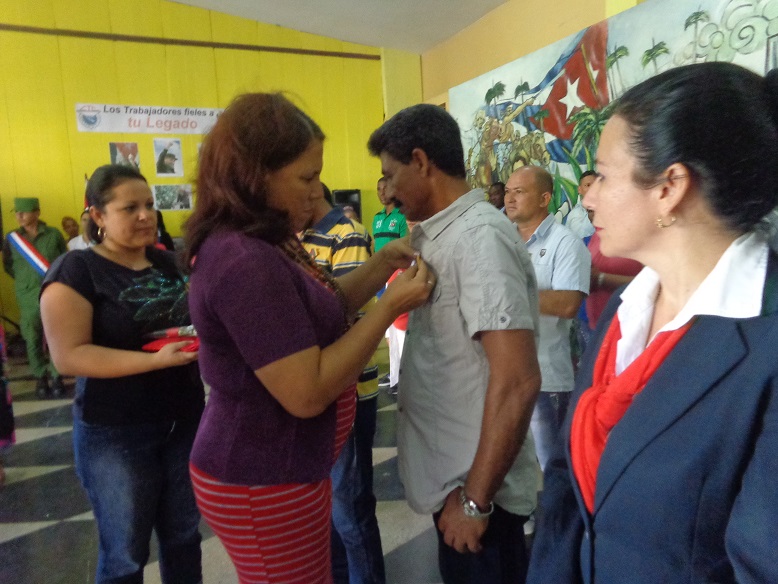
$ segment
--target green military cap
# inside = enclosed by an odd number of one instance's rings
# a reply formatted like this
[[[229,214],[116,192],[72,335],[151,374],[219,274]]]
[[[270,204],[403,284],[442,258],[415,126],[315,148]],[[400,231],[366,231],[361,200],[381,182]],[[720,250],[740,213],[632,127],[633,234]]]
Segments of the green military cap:
[[[14,198],[14,212],[30,212],[35,211],[40,209],[39,199],[34,197],[24,197],[20,198]]]

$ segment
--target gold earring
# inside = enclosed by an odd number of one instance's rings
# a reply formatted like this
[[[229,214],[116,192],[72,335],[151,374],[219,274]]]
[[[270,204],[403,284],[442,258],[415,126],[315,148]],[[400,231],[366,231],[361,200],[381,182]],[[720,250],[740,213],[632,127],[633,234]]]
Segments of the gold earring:
[[[104,227],[98,227],[97,234],[98,238],[102,241],[105,237],[105,231]]]
[[[670,227],[671,226],[676,222],[676,217],[672,215],[670,217],[670,222],[669,224],[665,224],[661,216],[656,218],[656,223],[657,227],[661,229]]]

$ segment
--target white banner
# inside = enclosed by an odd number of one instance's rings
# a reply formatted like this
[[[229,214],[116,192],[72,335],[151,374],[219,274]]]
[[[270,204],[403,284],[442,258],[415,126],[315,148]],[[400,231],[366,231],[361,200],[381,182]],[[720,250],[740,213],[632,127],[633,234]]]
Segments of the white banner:
[[[117,133],[190,134],[204,134],[211,128],[222,111],[222,108],[201,108],[99,104],[86,104],[76,103],[76,113],[78,130],[82,132]]]

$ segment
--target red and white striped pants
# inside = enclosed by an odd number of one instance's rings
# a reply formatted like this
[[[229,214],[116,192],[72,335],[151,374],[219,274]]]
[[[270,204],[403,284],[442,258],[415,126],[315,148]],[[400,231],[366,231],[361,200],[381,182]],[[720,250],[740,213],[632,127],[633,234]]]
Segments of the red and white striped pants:
[[[198,506],[203,517],[222,542],[234,564],[241,584],[330,584],[332,580],[330,557],[331,487],[329,478],[316,483],[261,486],[236,485],[224,483],[190,465],[190,471]],[[334,463],[352,427],[356,406],[355,393],[353,389],[345,391],[338,400],[334,458]]]

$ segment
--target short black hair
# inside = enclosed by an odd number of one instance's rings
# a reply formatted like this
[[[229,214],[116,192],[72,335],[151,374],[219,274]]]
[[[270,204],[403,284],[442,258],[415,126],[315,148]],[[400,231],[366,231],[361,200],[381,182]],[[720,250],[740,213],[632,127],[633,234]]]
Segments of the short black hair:
[[[593,170],[587,170],[582,173],[579,179],[578,184],[580,185],[583,181],[586,178],[590,176],[596,177],[597,176],[597,172]]]
[[[495,181],[497,182],[493,182],[490,186],[489,189],[494,188],[498,188],[504,192],[505,190],[505,183],[504,183],[500,181]]]
[[[771,70],[765,78],[745,68],[724,61],[688,65],[671,69],[636,85],[619,98],[612,113],[627,122],[630,148],[637,161],[633,179],[636,184],[647,188],[656,184],[663,172],[674,163],[685,164],[714,213],[732,229],[742,232],[750,230],[778,204],[778,70]]]
[[[428,104],[418,104],[400,111],[372,133],[368,142],[368,149],[372,155],[379,156],[384,152],[404,165],[411,161],[413,150],[417,148],[423,150],[432,163],[447,175],[465,179],[464,151],[462,145],[460,128],[454,118],[440,106]]]

